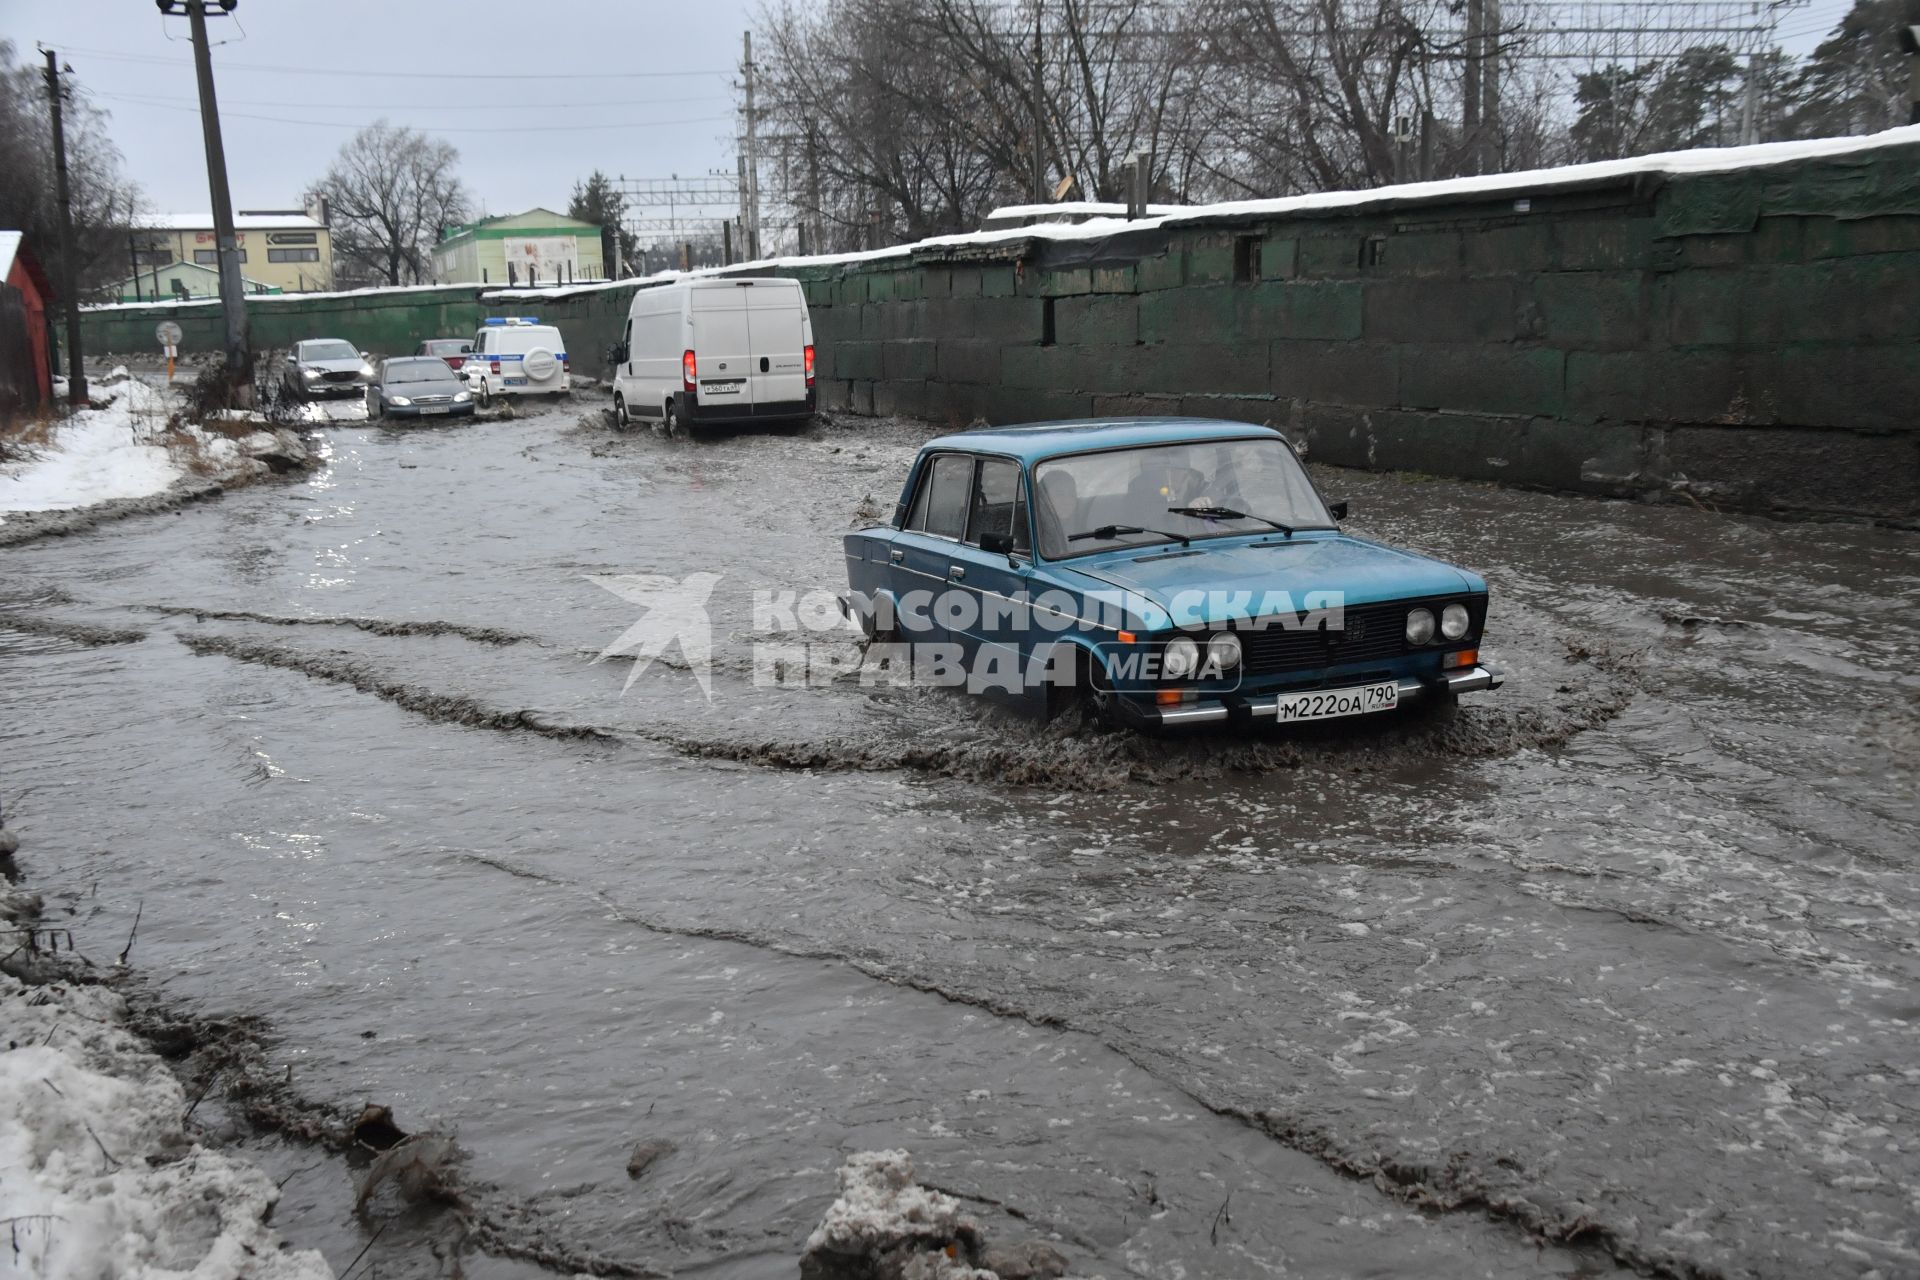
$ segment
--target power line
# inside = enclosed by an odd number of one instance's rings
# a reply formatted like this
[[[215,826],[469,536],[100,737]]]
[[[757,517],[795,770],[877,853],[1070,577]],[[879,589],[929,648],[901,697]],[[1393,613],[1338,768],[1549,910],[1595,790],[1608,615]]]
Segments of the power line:
[[[403,103],[358,102],[346,103],[302,102],[271,99],[255,100],[225,99],[235,105],[275,107],[289,109],[352,110],[470,111],[500,106],[499,99],[469,102]],[[661,105],[731,101],[731,96],[691,97],[678,95],[666,98],[551,103],[514,101],[515,110],[566,109],[582,109],[642,105]],[[91,96],[146,105],[193,104],[195,99],[180,95],[95,93]]]
[[[436,79],[472,81],[477,77],[474,72],[442,73],[411,71],[377,71],[349,68],[230,63],[222,62],[222,73],[251,72],[338,77],[385,78],[413,80]],[[678,78],[732,75],[731,69],[709,70],[662,70],[608,73],[574,72],[546,73],[483,73],[487,80],[561,80]],[[182,65],[178,59],[153,55],[137,55],[98,50],[82,50],[75,46],[74,51],[102,60],[174,66]]]
[[[665,127],[725,121],[731,121],[734,116],[724,115],[680,119],[544,126],[435,126],[432,132],[473,133],[574,133],[591,130],[626,129]],[[326,128],[357,130],[368,126],[364,123],[325,121],[223,111],[224,118],[240,119]],[[198,114],[198,108],[143,101],[129,96],[101,94],[95,96],[115,100],[123,100],[148,108]]]

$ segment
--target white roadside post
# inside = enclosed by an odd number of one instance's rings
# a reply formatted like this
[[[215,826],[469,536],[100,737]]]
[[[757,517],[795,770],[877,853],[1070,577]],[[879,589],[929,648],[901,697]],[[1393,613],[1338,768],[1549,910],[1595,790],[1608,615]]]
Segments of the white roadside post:
[[[171,320],[163,320],[156,326],[155,335],[167,359],[167,374],[169,385],[174,380],[174,363],[177,357],[179,344],[183,336],[183,331],[177,323]]]

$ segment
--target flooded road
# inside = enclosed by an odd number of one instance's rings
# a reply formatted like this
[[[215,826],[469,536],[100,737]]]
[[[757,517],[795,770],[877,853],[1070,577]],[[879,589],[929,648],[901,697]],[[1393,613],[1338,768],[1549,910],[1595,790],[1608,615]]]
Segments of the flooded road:
[[[168,997],[206,1013],[264,1016],[306,1097],[390,1105],[406,1128],[455,1134],[497,1221],[572,1255],[687,1276],[788,1277],[849,1150],[906,1147],[926,1182],[972,1198],[995,1236],[1053,1234],[1080,1276],[1597,1276],[1629,1264],[1687,1276],[1920,1275],[1920,871],[1919,539],[1893,530],[1779,523],[1325,470],[1322,488],[1353,503],[1352,529],[1478,569],[1494,591],[1485,654],[1508,682],[1449,713],[1258,737],[1137,738],[1043,727],[943,691],[863,688],[855,677],[757,684],[753,593],[842,586],[839,534],[890,507],[924,426],[862,421],[682,441],[615,433],[587,399],[508,420],[426,430],[331,424],[326,468],[301,481],[0,551],[0,786],[34,887],[81,909],[82,950],[112,955],[141,911],[135,962]],[[594,577],[715,573],[712,701],[684,669],[594,660],[641,612]],[[345,1268],[377,1224],[355,1221],[344,1165],[292,1150],[279,1229]],[[420,1228],[385,1240],[381,1275],[441,1275]],[[638,1181],[624,1171],[635,1142],[674,1147]],[[467,1275],[531,1275],[526,1264],[478,1257]],[[844,639],[821,646],[824,667],[857,656]]]

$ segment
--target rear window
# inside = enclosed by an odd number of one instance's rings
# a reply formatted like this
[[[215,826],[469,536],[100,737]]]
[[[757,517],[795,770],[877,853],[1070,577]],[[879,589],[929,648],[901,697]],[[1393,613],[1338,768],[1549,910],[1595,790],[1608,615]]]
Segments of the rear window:
[[[303,342],[298,345],[298,358],[304,360],[350,360],[359,358],[359,352],[347,342],[338,340],[317,340]]]
[[[970,455],[942,454],[934,458],[920,487],[907,528],[955,539],[963,535],[973,477],[974,460]]]
[[[460,380],[445,363],[437,358],[389,362],[386,368],[385,380],[390,383],[401,382],[454,382]]]
[[[495,331],[500,345],[494,349],[523,353],[536,347],[542,347],[557,354],[564,348],[558,328],[544,326],[504,327]]]
[[[455,339],[441,339],[424,342],[425,354],[436,356],[456,355],[461,353],[469,344],[463,340]]]

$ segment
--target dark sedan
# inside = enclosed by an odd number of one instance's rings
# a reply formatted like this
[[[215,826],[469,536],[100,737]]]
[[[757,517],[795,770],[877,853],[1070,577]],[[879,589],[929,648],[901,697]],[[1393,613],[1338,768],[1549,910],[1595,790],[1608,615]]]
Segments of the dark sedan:
[[[464,380],[450,369],[444,360],[433,357],[391,358],[383,362],[376,380],[368,392],[369,408],[375,415],[388,417],[455,416],[471,415],[475,408]]]

